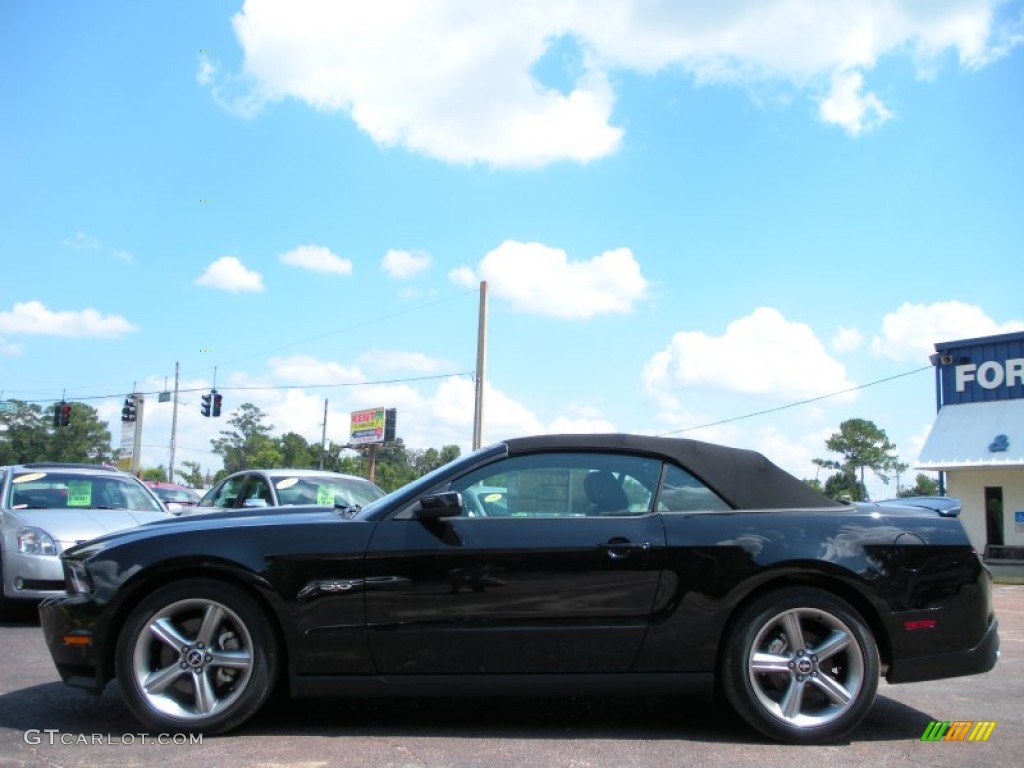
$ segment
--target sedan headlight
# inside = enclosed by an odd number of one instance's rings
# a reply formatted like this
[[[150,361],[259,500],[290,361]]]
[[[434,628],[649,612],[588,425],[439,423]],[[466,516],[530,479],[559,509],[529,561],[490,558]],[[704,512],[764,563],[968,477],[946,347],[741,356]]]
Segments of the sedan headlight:
[[[53,538],[45,531],[39,528],[26,526],[18,528],[17,533],[18,552],[22,554],[34,555],[53,556],[58,554],[58,548]]]

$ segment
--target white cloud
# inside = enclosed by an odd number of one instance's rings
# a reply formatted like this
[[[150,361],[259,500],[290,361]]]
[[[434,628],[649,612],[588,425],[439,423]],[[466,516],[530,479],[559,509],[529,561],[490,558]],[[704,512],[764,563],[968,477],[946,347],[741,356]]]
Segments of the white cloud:
[[[9,356],[16,356],[22,354],[23,348],[21,344],[6,341],[6,340],[0,337],[0,355]]]
[[[101,246],[100,242],[97,238],[78,230],[72,238],[65,238],[62,242],[65,246],[80,250],[98,250]]]
[[[833,76],[830,94],[819,104],[819,115],[824,122],[840,126],[854,137],[875,128],[892,118],[892,113],[875,93],[863,93],[863,75],[858,72],[841,72]]]
[[[1024,320],[1013,320],[1000,324],[986,315],[981,307],[956,301],[934,303],[929,305],[905,303],[897,310],[889,313],[883,318],[881,334],[871,340],[871,353],[898,361],[915,360],[924,364],[935,351],[934,343],[952,341],[1024,330]]]
[[[876,94],[865,90],[863,77],[882,57],[909,56],[922,75],[932,75],[947,52],[955,50],[963,67],[978,68],[1021,44],[1020,21],[999,13],[1000,0],[960,0],[954,3],[923,3],[912,0],[877,0],[865,3],[824,3],[813,0],[748,0],[726,3],[679,3],[638,0],[524,0],[496,5],[475,0],[439,0],[429,3],[387,0],[366,4],[301,1],[248,0],[232,21],[245,56],[242,72],[221,76],[212,62],[201,56],[196,80],[209,86],[214,99],[238,114],[253,115],[267,103],[292,97],[320,110],[344,112],[379,145],[404,147],[448,162],[531,168],[560,160],[584,162],[609,155],[622,144],[623,129],[613,123],[614,77],[619,71],[680,73],[696,82],[739,86],[788,84],[815,97],[831,88],[818,107],[821,118],[857,134],[885,121],[891,114]],[[539,66],[562,44],[574,45],[576,56],[567,84],[547,84]]]
[[[358,363],[382,372],[401,371],[409,371],[425,374],[432,374],[444,372],[452,372],[455,366],[453,362],[447,360],[432,358],[422,353],[391,350],[375,350],[359,355]]]
[[[680,388],[700,387],[792,399],[818,396],[841,391],[854,386],[847,377],[844,366],[829,356],[821,342],[806,324],[788,321],[777,309],[762,307],[747,316],[731,322],[722,336],[709,336],[701,332],[677,332],[668,347],[650,358],[643,371],[644,383],[651,393],[662,398],[665,404],[671,406]]]
[[[11,311],[0,312],[0,332],[10,333],[50,335],[79,338],[88,337],[116,338],[128,333],[137,331],[140,329],[119,315],[104,315],[94,309],[88,309],[77,311],[52,311],[39,301],[29,301],[15,304]]]
[[[106,249],[98,239],[81,231],[76,231],[75,235],[70,238],[66,238],[61,241],[64,246],[77,250],[96,251],[106,251],[117,259],[129,263],[134,262],[134,255],[127,251],[120,249]]]
[[[197,83],[203,86],[208,86],[213,83],[217,72],[217,66],[208,54],[203,53],[199,55],[196,76]]]
[[[346,366],[332,361],[322,361],[307,355],[293,355],[288,357],[272,357],[268,363],[271,374],[275,380],[292,383],[307,384],[350,384],[365,381],[365,377],[358,366]]]
[[[518,311],[564,318],[589,318],[603,314],[632,312],[635,303],[646,297],[648,285],[630,249],[620,248],[604,252],[588,261],[570,261],[565,251],[536,243],[524,243],[508,240],[484,256],[476,271],[480,279],[487,281],[492,296],[510,301]],[[472,270],[461,268],[450,275],[459,282],[468,281]]]
[[[478,286],[480,279],[473,269],[467,266],[461,266],[452,270],[448,274],[448,278],[457,285],[468,288],[473,288]]]
[[[404,279],[412,277],[428,268],[431,262],[429,255],[402,250],[389,250],[385,255],[381,263],[382,269],[394,278]]]
[[[280,256],[281,263],[311,271],[330,274],[349,275],[353,274],[353,262],[349,259],[340,257],[325,247],[313,245],[302,245]]]
[[[863,335],[860,330],[855,327],[848,327],[840,326],[830,342],[831,347],[838,352],[843,353],[855,351],[860,348],[864,341]]]
[[[264,290],[261,274],[246,268],[238,258],[233,256],[224,256],[210,264],[201,276],[194,281],[199,285],[234,292],[259,292]]]

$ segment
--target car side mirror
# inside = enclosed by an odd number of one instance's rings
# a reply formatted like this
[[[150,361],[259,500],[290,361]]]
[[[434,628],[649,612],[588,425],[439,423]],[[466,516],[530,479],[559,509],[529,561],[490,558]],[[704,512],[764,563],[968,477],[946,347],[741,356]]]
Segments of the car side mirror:
[[[413,513],[418,520],[433,520],[450,517],[456,517],[462,514],[462,497],[460,492],[444,492],[425,496],[420,499],[418,508]]]
[[[178,502],[166,502],[165,507],[170,514],[177,515],[181,515],[184,508],[184,505]]]

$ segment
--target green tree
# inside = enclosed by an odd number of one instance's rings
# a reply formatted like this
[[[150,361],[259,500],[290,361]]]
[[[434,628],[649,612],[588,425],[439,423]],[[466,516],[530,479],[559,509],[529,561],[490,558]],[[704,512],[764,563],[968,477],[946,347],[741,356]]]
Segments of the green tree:
[[[410,459],[410,455],[406,448],[402,439],[398,439],[392,442],[378,445],[376,451],[376,466],[374,482],[385,491],[392,491],[410,482],[419,476]],[[365,449],[368,458],[369,449]],[[367,477],[367,472],[362,474]]]
[[[838,465],[842,474],[853,474],[860,487],[864,488],[864,477],[865,469],[869,469],[886,484],[890,475],[898,463],[898,459],[894,452],[896,447],[888,438],[885,432],[869,420],[855,418],[842,422],[838,432],[832,434],[826,441],[826,449],[839,454],[844,458]],[[835,468],[828,460],[815,460],[819,465]]]
[[[53,406],[42,407],[35,403],[12,400],[15,405],[14,412],[0,414],[0,422],[5,428],[0,434],[0,464],[21,464],[33,461],[77,461],[95,464],[113,460],[113,453],[110,446],[110,431],[105,423],[97,418],[95,408],[84,403],[71,403],[71,419],[67,427],[54,427],[53,422]]]
[[[212,452],[222,457],[224,469],[217,474],[222,477],[227,474],[249,468],[272,468],[282,466],[282,455],[277,441],[270,436],[274,426],[263,424],[266,414],[252,403],[244,403],[228,418],[228,423],[233,429],[220,431],[221,438],[211,439]]]
[[[461,452],[457,445],[446,445],[439,451],[433,447],[419,452],[409,452],[412,456],[412,463],[418,477],[428,473],[442,466],[459,457]]]
[[[167,479],[167,470],[162,464],[154,468],[142,468],[139,473],[140,479],[146,481],[165,482]]]
[[[867,497],[866,489],[863,483],[859,482],[856,475],[851,471],[841,471],[834,474],[827,479],[824,486],[824,495],[836,500],[845,502],[864,501]]]
[[[939,491],[938,480],[922,473],[918,473],[916,477],[916,482],[914,486],[902,489],[899,494],[900,497],[921,496],[931,496],[938,495]]]
[[[283,435],[278,441],[281,458],[280,466],[290,468],[314,468],[319,467],[319,446],[312,446],[301,434],[290,432]]]
[[[175,470],[175,473],[185,485],[194,488],[200,488],[204,486],[204,476],[199,463],[192,461],[183,461],[180,468]]]
[[[42,432],[45,436],[43,456],[21,459],[66,462],[101,463],[113,462],[114,454],[111,447],[111,434],[105,422],[100,421],[95,408],[80,402],[70,402],[71,412],[68,427],[55,427],[52,423],[52,408],[47,408],[41,415]],[[37,444],[34,438],[31,443]]]
[[[15,411],[0,414],[0,423],[3,427],[0,437],[0,465],[6,465],[48,460],[48,450],[52,428],[52,409],[48,416],[44,416],[42,409],[38,404],[31,404],[17,400],[13,400]]]

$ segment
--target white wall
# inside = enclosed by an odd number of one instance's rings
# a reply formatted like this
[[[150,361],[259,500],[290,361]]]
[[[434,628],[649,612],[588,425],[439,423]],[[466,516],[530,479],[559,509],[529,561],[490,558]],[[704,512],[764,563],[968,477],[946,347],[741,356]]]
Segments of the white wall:
[[[1008,468],[1004,469],[967,469],[951,470],[946,473],[946,490],[948,495],[960,499],[963,504],[961,519],[976,549],[982,554],[986,543],[985,503],[985,487],[1002,487],[1003,493],[1004,544],[1024,546],[1024,531],[1017,532],[1014,520],[1016,511],[1024,511],[1024,468]]]

